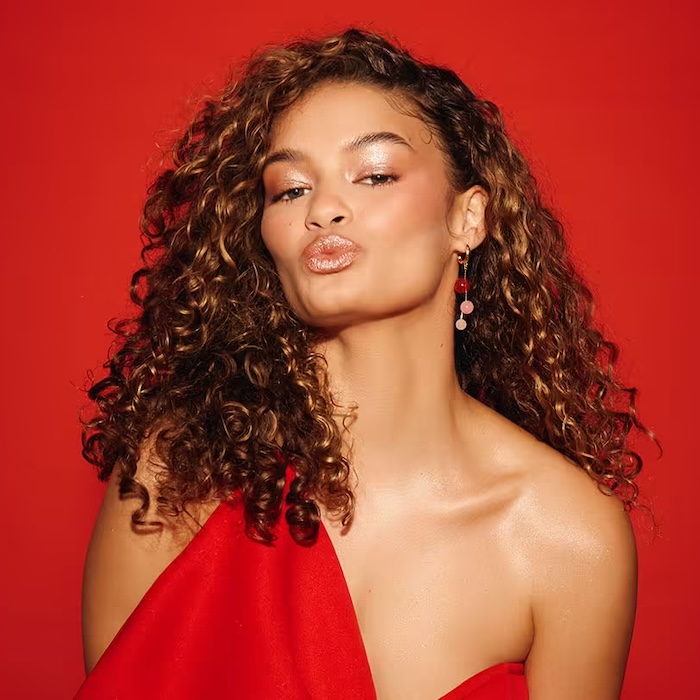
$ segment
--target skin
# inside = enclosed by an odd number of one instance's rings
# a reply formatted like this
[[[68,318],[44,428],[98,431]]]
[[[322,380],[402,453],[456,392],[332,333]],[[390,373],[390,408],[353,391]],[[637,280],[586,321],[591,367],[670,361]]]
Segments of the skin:
[[[359,407],[348,438],[357,504],[354,524],[345,532],[327,512],[321,512],[352,597],[379,698],[434,699],[483,669],[504,661],[524,661],[531,700],[605,700],[619,697],[630,642],[636,601],[636,553],[631,525],[618,499],[604,495],[581,469],[506,419],[460,391],[453,362],[454,281],[458,275],[457,254],[484,241],[486,193],[478,187],[454,193],[448,181],[445,157],[423,122],[396,109],[396,103],[373,86],[327,84],[316,89],[276,120],[265,174],[262,237],[275,262],[289,302],[304,321],[324,330],[323,345],[334,395]],[[187,544],[195,529],[183,522],[169,522],[161,533],[135,533],[128,522],[132,504],[119,501],[115,484],[110,484],[96,525],[85,572],[84,619],[87,669],[91,667],[156,577]],[[332,232],[353,241],[359,252],[349,268],[322,276],[305,267],[302,253],[309,243]],[[146,445],[137,476],[153,486],[154,465]],[[215,507],[212,502],[193,515],[202,522]],[[363,139],[368,134],[389,134],[401,137]]]

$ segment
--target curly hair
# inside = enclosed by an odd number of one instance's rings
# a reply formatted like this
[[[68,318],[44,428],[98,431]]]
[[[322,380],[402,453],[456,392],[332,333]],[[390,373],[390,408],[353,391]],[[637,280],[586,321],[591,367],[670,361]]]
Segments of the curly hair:
[[[348,525],[354,510],[349,461],[343,454],[343,429],[336,420],[341,410],[328,387],[324,357],[314,350],[319,333],[300,322],[285,299],[278,274],[260,235],[263,195],[261,176],[274,120],[314,87],[330,82],[350,82],[379,87],[424,120],[445,155],[451,182],[457,192],[478,184],[488,193],[485,241],[471,254],[471,298],[476,302],[470,330],[455,340],[455,363],[462,388],[583,468],[607,494],[617,493],[628,509],[636,504],[642,457],[628,446],[632,428],[656,439],[639,421],[635,409],[636,389],[623,386],[613,374],[619,348],[592,326],[592,295],[569,259],[561,225],[543,204],[529,166],[507,136],[499,110],[492,102],[478,98],[452,70],[419,61],[381,36],[351,29],[341,35],[272,47],[254,55],[216,98],[205,99],[192,123],[172,148],[172,162],[150,186],[141,222],[143,266],[132,276],[131,297],[139,309],[135,316],[109,325],[116,335],[106,377],[93,383],[87,394],[97,408],[83,426],[83,454],[104,481],[118,466],[121,496],[141,499],[131,521],[144,525],[151,501],[148,489],[135,478],[144,443],[150,439],[165,469],[158,479],[157,510],[175,516],[194,502],[237,495],[243,504],[249,536],[270,543],[283,510],[293,538],[304,545],[314,541],[319,528],[319,501]],[[283,496],[288,463],[295,472],[285,503]]]

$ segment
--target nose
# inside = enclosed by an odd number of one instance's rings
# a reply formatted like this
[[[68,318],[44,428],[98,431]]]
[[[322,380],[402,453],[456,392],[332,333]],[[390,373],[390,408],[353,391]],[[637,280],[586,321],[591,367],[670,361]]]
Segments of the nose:
[[[324,229],[334,226],[348,223],[352,217],[351,210],[347,203],[340,197],[336,194],[329,192],[325,192],[318,189],[309,196],[309,207],[306,218],[305,223],[307,230],[313,230]]]

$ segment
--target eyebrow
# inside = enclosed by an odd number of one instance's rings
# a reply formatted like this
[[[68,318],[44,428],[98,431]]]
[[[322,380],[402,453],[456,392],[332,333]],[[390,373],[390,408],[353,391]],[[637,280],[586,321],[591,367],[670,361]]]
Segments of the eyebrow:
[[[343,146],[342,150],[351,152],[360,150],[368,146],[380,143],[390,143],[405,146],[412,150],[415,150],[408,141],[398,134],[393,132],[385,131],[372,132],[361,135],[355,138],[347,144]],[[270,154],[265,158],[262,170],[264,171],[271,164],[279,162],[294,162],[302,160],[305,158],[304,152],[294,149],[283,148]]]

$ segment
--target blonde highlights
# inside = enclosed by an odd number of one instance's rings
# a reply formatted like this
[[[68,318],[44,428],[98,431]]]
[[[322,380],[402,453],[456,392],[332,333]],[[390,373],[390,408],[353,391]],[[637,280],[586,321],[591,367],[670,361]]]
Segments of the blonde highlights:
[[[468,330],[456,338],[455,360],[462,388],[573,460],[607,491],[617,493],[629,508],[636,502],[641,457],[627,447],[632,428],[654,437],[636,418],[634,389],[621,385],[614,372],[618,349],[592,326],[592,296],[568,258],[561,225],[543,205],[529,168],[506,134],[496,105],[476,97],[452,71],[420,62],[381,37],[352,29],[339,36],[275,47],[255,56],[215,99],[208,99],[173,149],[172,164],[151,185],[143,214],[143,266],[133,275],[131,293],[139,313],[114,325],[117,341],[106,376],[88,390],[97,412],[84,424],[83,453],[105,480],[118,468],[122,493],[140,499],[132,521],[144,523],[152,495],[135,477],[141,448],[150,438],[165,469],[157,494],[159,510],[174,516],[190,503],[240,493],[250,536],[270,542],[282,513],[298,543],[313,543],[319,527],[318,502],[350,523],[354,505],[335,401],[326,383],[324,359],[314,349],[319,337],[299,321],[286,302],[274,264],[259,235],[262,206],[261,172],[274,119],[316,86],[332,80],[374,85],[400,98],[431,128],[447,158],[452,184],[458,192],[478,183],[488,193],[486,241],[470,254],[470,297],[475,305]],[[284,504],[285,466],[293,464],[296,475]]]

